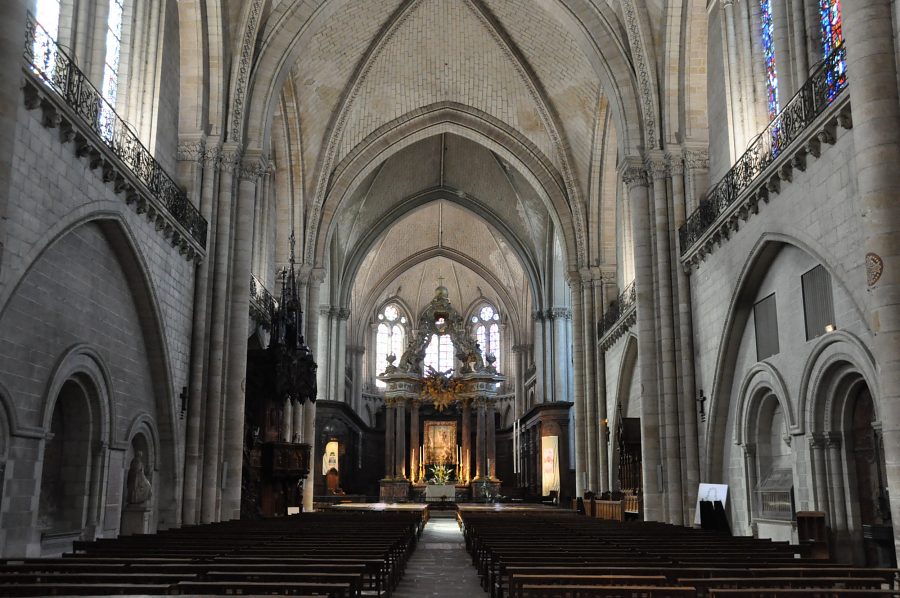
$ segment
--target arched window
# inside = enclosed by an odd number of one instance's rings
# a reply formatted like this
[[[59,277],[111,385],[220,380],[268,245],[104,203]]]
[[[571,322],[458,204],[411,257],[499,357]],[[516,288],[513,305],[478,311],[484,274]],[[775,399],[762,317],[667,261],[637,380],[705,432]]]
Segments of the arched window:
[[[499,314],[495,308],[485,303],[471,318],[475,337],[481,349],[483,358],[486,358],[488,353],[493,353],[496,358],[495,367],[499,368],[501,356]]]
[[[843,42],[842,21],[840,0],[820,0],[820,18],[823,42],[823,53],[826,60]],[[846,83],[846,60],[842,57],[836,65],[836,70],[827,70],[827,79],[829,100],[833,99],[837,93]]]
[[[429,366],[435,370],[441,372],[454,368],[454,349],[452,341],[449,335],[441,335],[433,334],[428,344],[423,364],[426,372]]]
[[[106,26],[105,45],[105,54],[101,94],[108,104],[101,107],[100,124],[102,134],[108,139],[112,137],[114,116],[111,107],[115,108],[118,96],[119,74],[119,65],[121,53],[122,28],[124,7],[124,0],[109,0],[109,9]]]
[[[387,355],[393,355],[399,358],[403,353],[405,342],[405,327],[407,323],[407,318],[401,314],[399,307],[392,303],[386,305],[377,316],[378,322],[376,337],[376,372],[382,373],[387,365]],[[376,387],[382,388],[386,386],[384,382],[376,379]]]
[[[40,26],[35,32],[35,38],[32,49],[36,65],[40,65],[44,73],[48,75],[52,75],[56,62],[56,53],[49,50],[58,39],[60,15],[60,0],[37,0],[35,7],[35,19]]]
[[[770,119],[778,114],[780,107],[778,92],[778,79],[776,67],[774,39],[774,31],[771,0],[760,0],[762,43],[766,74],[767,98],[767,108]]]

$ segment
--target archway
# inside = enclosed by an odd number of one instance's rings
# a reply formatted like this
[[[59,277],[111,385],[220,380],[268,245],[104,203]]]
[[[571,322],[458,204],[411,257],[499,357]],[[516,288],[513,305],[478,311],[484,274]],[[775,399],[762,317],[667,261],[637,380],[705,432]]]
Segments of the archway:
[[[100,479],[99,446],[101,422],[97,401],[97,391],[86,377],[77,375],[64,382],[56,398],[50,422],[48,437],[44,445],[38,512],[38,526],[41,532],[41,547],[44,555],[60,552],[76,539],[93,539],[93,533],[99,519]]]

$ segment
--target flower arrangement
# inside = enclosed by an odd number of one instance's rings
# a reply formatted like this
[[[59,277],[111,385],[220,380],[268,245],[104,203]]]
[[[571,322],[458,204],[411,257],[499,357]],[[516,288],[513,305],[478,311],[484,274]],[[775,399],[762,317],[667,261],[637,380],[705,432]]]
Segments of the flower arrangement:
[[[421,397],[426,400],[433,402],[436,409],[441,412],[455,400],[458,393],[462,392],[465,384],[450,377],[452,370],[441,372],[435,370],[429,366],[428,371],[423,378],[423,384],[421,393]]]
[[[451,479],[451,469],[445,465],[437,465],[432,468],[432,477],[430,481],[433,484],[441,484],[441,485],[449,483]]]

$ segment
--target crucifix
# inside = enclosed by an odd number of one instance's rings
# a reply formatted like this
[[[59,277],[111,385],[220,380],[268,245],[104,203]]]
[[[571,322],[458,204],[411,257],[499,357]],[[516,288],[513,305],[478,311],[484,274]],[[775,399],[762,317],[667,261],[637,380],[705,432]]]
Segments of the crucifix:
[[[702,389],[698,391],[698,396],[696,400],[699,404],[699,410],[701,422],[706,422],[706,416],[704,408],[704,404],[707,399],[704,395]]]

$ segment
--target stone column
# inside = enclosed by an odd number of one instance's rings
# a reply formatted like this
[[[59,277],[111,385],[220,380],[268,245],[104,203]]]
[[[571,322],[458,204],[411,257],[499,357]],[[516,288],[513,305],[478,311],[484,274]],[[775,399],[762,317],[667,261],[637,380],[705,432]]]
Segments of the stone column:
[[[476,480],[481,480],[486,474],[486,407],[484,399],[478,398],[475,403],[477,412],[476,421]]]
[[[729,106],[732,119],[732,151],[731,162],[742,153],[746,143],[746,137],[744,111],[744,99],[741,92],[741,74],[739,66],[739,56],[733,4],[735,0],[722,0],[722,4],[725,23],[725,28],[727,63],[730,99]]]
[[[208,258],[215,262],[209,266],[213,271],[212,292],[209,331],[209,350],[206,385],[206,418],[203,434],[204,438],[201,494],[201,523],[218,522],[220,514],[219,496],[222,455],[220,442],[226,357],[225,340],[228,305],[228,280],[231,240],[234,172],[240,157],[240,148],[235,144],[229,143],[223,149],[216,218],[216,234],[215,255]]]
[[[699,454],[694,367],[693,329],[692,325],[691,288],[687,273],[677,262],[681,251],[677,230],[685,223],[686,215],[684,165],[680,151],[668,154],[668,163],[671,176],[673,214],[675,237],[676,264],[673,270],[675,274],[677,298],[676,302],[678,329],[678,346],[680,350],[679,385],[675,391],[680,393],[680,415],[682,422],[684,457],[683,469],[684,481],[687,486],[684,493],[685,499],[685,516],[689,517],[690,510],[695,507],[700,478]]]
[[[321,362],[322,354],[319,350],[319,306],[321,285],[324,280],[325,273],[323,269],[317,268],[311,271],[311,275],[309,280],[307,298],[308,303],[306,311],[307,318],[305,322],[306,330],[305,338],[317,362]],[[315,427],[316,413],[316,404],[312,401],[307,401],[305,405],[303,435],[304,442],[310,445],[310,457],[311,471],[303,487],[303,511],[308,512],[313,511],[314,487],[314,475],[316,459],[315,451],[316,447]],[[321,398],[322,389],[318,386],[318,393]]]
[[[406,401],[402,400],[397,403],[395,409],[396,413],[395,436],[395,457],[396,461],[395,470],[395,478],[399,480],[406,479],[406,427],[405,423],[406,405]]]
[[[222,495],[222,519],[240,519],[244,428],[244,414],[249,318],[249,301],[252,249],[252,235],[253,213],[256,202],[257,183],[265,170],[265,159],[257,152],[247,152],[241,171],[238,202],[236,212],[231,280],[230,322],[228,336],[229,354],[227,376],[227,402],[225,408],[223,451],[225,476]]]
[[[809,76],[809,65],[807,51],[806,19],[805,15],[804,0],[790,0],[791,10],[793,17],[793,63],[797,89],[801,86]]]
[[[393,399],[385,399],[385,479],[390,480],[394,478],[395,474],[395,469],[394,446],[396,438],[395,431],[395,423],[396,419],[395,408]]]
[[[743,445],[744,464],[747,482],[746,495],[748,524],[750,528],[756,504],[755,491],[758,483],[757,478],[756,448],[754,444],[750,443]]]
[[[553,401],[573,400],[572,394],[569,387],[569,373],[570,369],[568,336],[567,329],[567,322],[571,316],[571,312],[568,308],[558,307],[550,310],[548,315],[552,324],[553,344],[553,383]],[[575,298],[581,296],[577,288],[571,286],[572,290],[573,303],[577,302]]]
[[[525,346],[521,345],[514,345],[510,348],[513,355],[512,359],[514,370],[515,379],[514,396],[514,419],[519,418],[525,411],[525,400],[524,379],[526,370],[525,361]]]
[[[462,438],[463,469],[462,474],[464,480],[467,484],[471,479],[471,399],[462,399],[462,428],[461,432]]]
[[[202,455],[201,446],[201,433],[206,405],[207,389],[204,377],[207,370],[209,321],[211,310],[211,282],[214,278],[213,268],[216,251],[215,193],[218,182],[220,155],[218,146],[206,147],[200,158],[203,162],[202,179],[200,193],[200,212],[209,224],[207,238],[207,260],[196,269],[196,273],[191,344],[191,368],[186,431],[184,482],[182,497],[182,520],[185,525],[193,525],[200,522],[200,504]]]
[[[623,164],[623,179],[628,189],[634,244],[635,287],[637,312],[635,329],[637,333],[640,386],[642,390],[641,436],[643,469],[644,515],[647,521],[663,521],[662,489],[659,478],[661,463],[659,435],[659,412],[657,384],[656,326],[653,283],[653,250],[650,241],[649,197],[647,176],[641,160],[630,156]]]
[[[335,395],[334,400],[345,402],[346,398],[347,327],[349,318],[351,313],[348,308],[340,308],[336,314],[336,354],[334,357],[335,365]]]
[[[574,367],[576,379],[575,383],[574,402],[575,451],[574,460],[576,496],[581,497],[587,489],[585,485],[586,474],[589,463],[587,456],[587,428],[590,424],[587,414],[584,389],[585,375],[585,364],[583,334],[583,315],[581,296],[581,285],[580,276],[576,273],[569,273],[569,282],[574,310],[574,328],[575,332],[574,353]],[[563,318],[558,316],[557,321]]]
[[[486,436],[486,452],[487,468],[486,466],[487,477],[492,480],[496,479],[496,429],[495,406],[493,399],[487,405],[485,414]]]
[[[860,208],[865,255],[859,255],[859,268],[866,267],[868,322],[873,334],[872,349],[876,363],[883,429],[885,463],[889,488],[892,520],[900,523],[900,243],[900,204],[897,200],[897,190],[900,186],[900,101],[898,95],[896,64],[890,0],[869,0],[842,3],[844,32],[847,50],[847,70],[853,110],[853,143],[855,151],[858,197],[857,204]],[[895,550],[900,551],[900,533],[895,533]]]
[[[675,338],[673,307],[672,274],[670,246],[669,204],[667,194],[667,171],[666,162],[661,152],[653,150],[645,164],[653,181],[653,199],[655,228],[658,305],[657,310],[657,327],[659,347],[658,359],[662,378],[661,382],[662,402],[665,423],[662,429],[664,435],[665,465],[665,492],[667,500],[668,522],[681,526],[684,521],[681,470],[681,441],[679,427],[679,413],[677,388]]]
[[[599,441],[599,421],[597,417],[597,395],[594,379],[596,360],[596,327],[594,315],[592,292],[592,284],[593,274],[586,268],[581,274],[580,296],[573,298],[573,303],[580,300],[582,304],[582,337],[584,377],[583,387],[585,408],[585,435],[586,451],[585,469],[587,473],[587,491],[598,492],[600,484],[597,478]]]
[[[420,444],[419,431],[419,409],[420,405],[418,400],[412,399],[410,402],[410,444],[409,451],[410,457],[409,461],[410,465],[410,473],[409,478],[411,482],[416,483],[419,481],[419,448]]]
[[[318,366],[317,373],[317,388],[320,397],[327,400],[335,400],[332,391],[332,379],[330,374],[333,369],[333,356],[332,349],[335,332],[332,328],[334,311],[330,306],[323,305],[316,308],[319,316],[318,325],[320,343],[316,353]]]
[[[828,456],[828,479],[830,490],[830,502],[833,506],[832,513],[832,529],[841,539],[847,532],[847,515],[841,447],[841,437],[839,433],[831,433],[826,436],[826,444]]]
[[[542,402],[546,400],[545,381],[547,374],[544,370],[544,366],[546,359],[546,351],[544,350],[543,327],[543,312],[540,310],[535,310],[532,314],[536,372],[535,373],[535,402]]]
[[[363,411],[362,404],[363,357],[366,349],[362,346],[353,346],[347,349],[351,358],[352,372],[351,405],[356,412],[361,415]]]
[[[597,411],[598,436],[597,441],[597,476],[598,484],[595,491],[602,493],[610,490],[608,430],[608,421],[606,387],[605,353],[597,344],[598,340],[596,334],[596,317],[590,340],[595,349],[595,369],[596,373],[595,388]],[[593,313],[598,317],[602,315],[605,302],[605,290],[603,284],[605,279],[608,275],[614,281],[615,272],[594,277],[593,282]]]
[[[282,422],[283,420],[282,441],[288,443],[292,441],[294,431],[293,426],[293,405],[291,399],[286,398],[284,402],[284,408]]]
[[[290,442],[297,443],[303,442],[304,426],[304,419],[303,415],[304,411],[304,407],[300,402],[295,400],[293,403],[292,412],[293,419],[292,430],[293,433]]]
[[[809,442],[812,454],[813,473],[812,471],[815,493],[815,504],[817,509],[825,513],[828,524],[833,526],[833,516],[830,509],[828,494],[828,476],[826,468],[826,439],[824,435],[816,433],[811,435]]]

